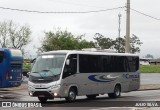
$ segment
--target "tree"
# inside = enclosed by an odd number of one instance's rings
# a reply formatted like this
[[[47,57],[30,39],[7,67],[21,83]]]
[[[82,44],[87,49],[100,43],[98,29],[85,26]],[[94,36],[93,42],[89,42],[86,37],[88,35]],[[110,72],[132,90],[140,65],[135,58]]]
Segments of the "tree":
[[[110,38],[105,37],[102,35],[98,33],[96,33],[95,36],[96,43],[103,49],[114,49],[118,52],[120,53],[124,53],[125,51],[125,37],[123,38],[117,38],[114,40]],[[136,35],[133,34],[131,38],[130,37],[131,52],[132,53],[140,52],[140,50],[139,45],[140,47],[142,43],[143,44]]]
[[[94,37],[94,40],[96,40],[97,45],[101,47],[103,49],[107,49],[111,48],[114,44],[114,41],[113,40],[109,38],[105,38],[102,34],[98,33],[96,33]]]
[[[149,58],[153,59],[154,58],[153,55],[149,54],[148,53],[145,57],[145,58]]]
[[[72,50],[85,48],[89,48],[94,47],[94,43],[93,42],[89,42],[81,38],[84,37],[85,37],[85,35],[75,36],[70,32],[66,31],[68,30],[62,31],[59,29],[54,31],[45,32],[45,37],[42,41],[42,45],[39,49],[39,51],[43,52],[44,51],[59,50]]]
[[[114,48],[117,52],[122,53],[126,52],[125,51],[125,39],[120,37],[116,38],[116,40],[114,42]]]
[[[131,53],[135,53],[138,52],[139,54],[140,50],[139,46],[141,46],[143,44],[137,36],[133,34],[130,40],[131,49]]]
[[[2,48],[6,48],[10,47],[13,48],[22,49],[23,47],[31,42],[30,38],[31,32],[30,28],[28,28],[30,27],[26,25],[20,26],[16,24],[11,21],[3,21],[5,22],[0,22],[0,44]]]
[[[9,44],[8,31],[8,26],[7,22],[0,22],[0,44],[2,48],[6,48]]]

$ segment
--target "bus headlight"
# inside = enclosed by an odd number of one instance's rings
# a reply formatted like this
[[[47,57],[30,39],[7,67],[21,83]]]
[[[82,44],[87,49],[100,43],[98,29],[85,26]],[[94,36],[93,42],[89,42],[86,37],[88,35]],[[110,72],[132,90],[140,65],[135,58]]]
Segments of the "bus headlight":
[[[35,89],[33,87],[29,85],[28,88],[29,89]]]
[[[33,95],[30,91],[29,95],[32,96]]]
[[[53,89],[58,88],[61,86],[59,85],[54,85],[50,87],[49,88],[49,89]]]

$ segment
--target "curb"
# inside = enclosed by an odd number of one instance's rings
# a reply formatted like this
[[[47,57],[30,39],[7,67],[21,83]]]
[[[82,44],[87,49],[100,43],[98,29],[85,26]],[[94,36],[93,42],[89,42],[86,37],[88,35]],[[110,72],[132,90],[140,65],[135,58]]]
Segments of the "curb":
[[[160,88],[160,84],[144,84],[146,85],[141,85],[139,90],[138,91],[153,90],[159,90]]]

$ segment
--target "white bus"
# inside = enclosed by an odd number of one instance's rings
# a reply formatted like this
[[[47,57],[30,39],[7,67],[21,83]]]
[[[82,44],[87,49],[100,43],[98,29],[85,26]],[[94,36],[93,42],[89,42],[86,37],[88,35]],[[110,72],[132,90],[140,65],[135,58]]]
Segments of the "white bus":
[[[108,93],[109,98],[116,98],[121,96],[121,92],[126,92],[133,91],[139,89],[140,85],[139,64],[139,57],[138,55],[123,53],[112,53],[100,52],[78,51],[72,51],[60,50],[58,51],[52,51],[43,53],[38,56],[30,74],[28,84],[28,91],[30,96],[37,97],[41,102],[45,102],[49,99],[60,98],[65,98],[67,101],[72,102],[76,100],[76,96],[80,96],[85,95],[90,99],[96,98],[99,94],[103,94]]]

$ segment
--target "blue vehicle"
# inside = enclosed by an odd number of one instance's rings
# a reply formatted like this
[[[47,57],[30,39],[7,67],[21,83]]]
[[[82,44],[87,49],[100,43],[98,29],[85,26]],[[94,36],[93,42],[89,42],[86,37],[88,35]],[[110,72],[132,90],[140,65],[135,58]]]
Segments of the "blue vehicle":
[[[22,73],[21,75],[22,71],[23,59],[22,52],[20,50],[16,49],[12,49],[0,48],[0,88],[3,88],[16,87],[20,86],[22,81]]]

